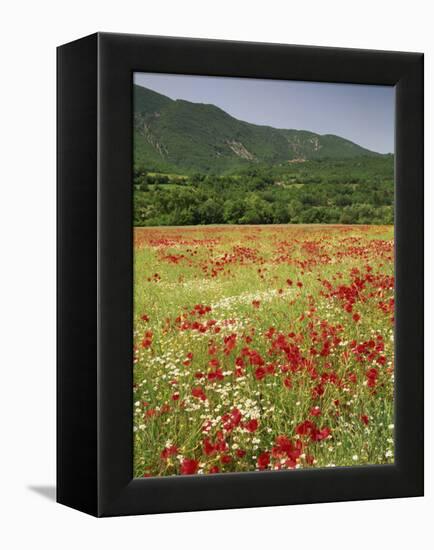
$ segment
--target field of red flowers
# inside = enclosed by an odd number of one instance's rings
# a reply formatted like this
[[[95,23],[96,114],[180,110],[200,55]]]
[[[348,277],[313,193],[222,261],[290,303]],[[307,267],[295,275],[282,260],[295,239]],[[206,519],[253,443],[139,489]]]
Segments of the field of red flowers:
[[[134,473],[136,477],[199,474],[392,463],[394,459],[393,427],[394,357],[393,330],[394,316],[393,227],[387,226],[217,226],[135,229],[134,408]]]

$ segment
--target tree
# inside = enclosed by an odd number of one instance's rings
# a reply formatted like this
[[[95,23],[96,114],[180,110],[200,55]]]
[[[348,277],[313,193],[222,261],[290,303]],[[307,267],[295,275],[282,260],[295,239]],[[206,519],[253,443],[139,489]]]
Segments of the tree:
[[[274,208],[273,218],[273,222],[276,223],[285,224],[283,223],[288,223],[289,219],[289,214],[287,205],[282,203],[278,203]]]
[[[198,208],[198,214],[200,219],[199,223],[204,224],[215,224],[223,222],[223,208],[218,202],[211,198],[210,198]]]
[[[271,206],[259,196],[254,193],[247,198],[246,203],[246,210],[239,223],[246,224],[265,224],[272,223],[273,219],[273,211]]]
[[[238,224],[243,216],[246,210],[244,202],[241,200],[233,200],[229,199],[225,201],[223,211],[223,218],[225,223],[234,224]]]

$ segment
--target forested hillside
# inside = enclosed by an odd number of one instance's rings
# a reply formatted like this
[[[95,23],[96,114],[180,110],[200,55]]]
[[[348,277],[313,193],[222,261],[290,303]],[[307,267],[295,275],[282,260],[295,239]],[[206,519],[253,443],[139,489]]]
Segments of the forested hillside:
[[[191,176],[150,172],[140,168],[136,169],[134,181],[135,189],[134,225],[184,225],[230,223],[238,224],[301,223],[393,224],[394,185],[393,180],[393,155],[372,158],[361,158],[354,160],[331,161],[319,160],[293,164],[289,167],[261,167],[223,176],[214,176],[197,173]]]
[[[175,101],[151,90],[135,85],[134,90],[134,157],[137,165],[143,165],[156,171],[189,173],[200,172],[208,174],[224,174],[264,163],[272,165],[310,159],[344,159],[379,155],[341,137],[330,135],[321,135],[302,130],[286,129],[278,129],[267,126],[260,126],[235,119],[223,110],[213,105],[196,103],[180,100]]]

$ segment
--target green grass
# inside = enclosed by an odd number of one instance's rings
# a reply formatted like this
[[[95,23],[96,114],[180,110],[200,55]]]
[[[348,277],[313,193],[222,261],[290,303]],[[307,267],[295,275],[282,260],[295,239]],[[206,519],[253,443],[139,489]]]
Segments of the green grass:
[[[134,377],[135,428],[134,471],[136,477],[180,474],[185,459],[193,459],[196,473],[208,473],[217,467],[220,472],[251,471],[262,467],[259,457],[270,456],[266,469],[298,467],[302,468],[393,463],[393,328],[391,307],[385,312],[378,306],[393,297],[390,281],[393,274],[393,228],[389,226],[222,226],[167,228],[135,228],[135,309],[134,330],[135,354]],[[303,447],[293,464],[276,446],[277,436],[285,436],[295,445],[298,440]],[[371,357],[357,357],[354,346],[371,340],[384,342],[384,349]],[[317,441],[296,431],[305,420],[313,422],[319,431],[327,427],[331,434]],[[272,345],[280,333],[302,359],[292,363],[285,351]],[[257,368],[243,349],[257,354],[272,372],[258,379]],[[358,284],[358,279],[364,281],[350,312],[345,311],[347,291]],[[223,440],[226,447],[207,454],[203,449],[206,436],[213,444]],[[241,421],[230,429],[224,419],[236,409],[241,413]],[[207,378],[217,368],[208,362],[217,358],[223,380]],[[374,367],[378,374],[373,385],[368,385],[368,371]],[[247,422],[256,418],[259,425],[253,433],[247,430]],[[241,376],[236,376],[236,360],[241,357],[244,362]],[[210,307],[210,311],[192,313],[198,303]],[[225,350],[225,342],[231,336],[236,339],[233,349]],[[207,399],[192,396],[193,388],[201,388]],[[320,356],[325,341],[330,341],[329,353]],[[324,376],[322,395],[313,394]],[[162,459],[163,450],[172,447],[173,455]],[[313,407],[320,407],[320,417],[312,416]],[[285,384],[285,378],[292,380],[290,389]],[[241,457],[237,454],[241,448],[246,454]]]

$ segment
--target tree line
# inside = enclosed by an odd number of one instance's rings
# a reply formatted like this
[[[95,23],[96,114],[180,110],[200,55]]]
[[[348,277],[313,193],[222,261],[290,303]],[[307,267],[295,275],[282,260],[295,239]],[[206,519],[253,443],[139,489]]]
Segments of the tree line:
[[[374,162],[370,164],[342,162],[317,162],[310,166],[283,167],[256,168],[230,175],[212,175],[194,174],[190,176],[169,175],[150,173],[141,167],[134,170],[134,224],[138,226],[220,224],[283,224],[288,223],[393,224],[394,217],[393,208],[394,195],[393,174],[393,164]]]

